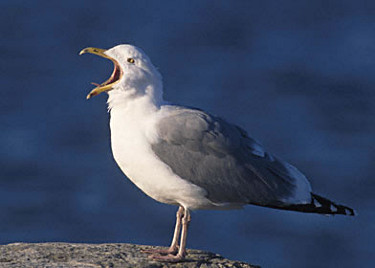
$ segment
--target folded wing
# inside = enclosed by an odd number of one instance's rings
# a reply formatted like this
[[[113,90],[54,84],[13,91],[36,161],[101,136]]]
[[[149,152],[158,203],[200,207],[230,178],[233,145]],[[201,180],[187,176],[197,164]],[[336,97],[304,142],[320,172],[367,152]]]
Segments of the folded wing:
[[[166,108],[165,116],[156,124],[160,139],[151,146],[157,157],[167,164],[177,175],[186,180],[205,189],[208,193],[207,197],[213,202],[219,205],[228,203],[243,204],[249,203],[267,206],[281,206],[293,204],[304,204],[312,202],[310,185],[304,175],[291,165],[267,153],[261,145],[247,135],[244,130],[221,119],[199,110],[170,106]]]

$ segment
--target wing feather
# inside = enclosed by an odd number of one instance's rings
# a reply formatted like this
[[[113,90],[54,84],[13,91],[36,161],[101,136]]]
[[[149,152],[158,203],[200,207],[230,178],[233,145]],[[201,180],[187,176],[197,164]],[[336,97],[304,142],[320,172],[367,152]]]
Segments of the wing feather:
[[[157,124],[157,129],[160,139],[152,145],[153,152],[174,171],[181,178],[201,187],[206,190],[211,201],[217,203],[248,203],[279,206],[284,204],[299,203],[307,203],[311,201],[310,186],[304,175],[291,165],[278,159],[265,151],[261,145],[247,135],[246,131],[237,126],[228,123],[222,119],[194,109],[178,107],[168,107],[169,111]]]

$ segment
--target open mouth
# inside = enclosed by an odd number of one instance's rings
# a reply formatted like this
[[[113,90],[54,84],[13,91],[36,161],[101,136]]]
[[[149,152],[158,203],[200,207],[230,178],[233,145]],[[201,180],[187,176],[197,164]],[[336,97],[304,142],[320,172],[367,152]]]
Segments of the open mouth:
[[[122,72],[120,67],[117,62],[116,63],[113,59],[114,67],[114,69],[109,79],[108,79],[104,82],[100,84],[93,82],[90,83],[96,86],[96,88],[88,94],[87,99],[88,99],[101,93],[102,91],[99,92],[95,91],[96,89],[105,87],[106,86],[111,86],[112,89],[113,87],[113,85],[117,83],[121,78],[122,76]],[[108,90],[104,90],[106,91],[110,90],[109,88]]]
[[[120,66],[116,60],[109,56],[104,53],[106,50],[102,49],[89,47],[82,50],[79,54],[80,55],[81,55],[85,53],[89,53],[93,54],[109,59],[113,62],[114,66],[114,69],[109,79],[104,82],[100,84],[92,82],[91,84],[95,85],[96,87],[87,95],[87,99],[88,99],[101,93],[113,89],[114,85],[119,82],[123,74],[123,73]]]

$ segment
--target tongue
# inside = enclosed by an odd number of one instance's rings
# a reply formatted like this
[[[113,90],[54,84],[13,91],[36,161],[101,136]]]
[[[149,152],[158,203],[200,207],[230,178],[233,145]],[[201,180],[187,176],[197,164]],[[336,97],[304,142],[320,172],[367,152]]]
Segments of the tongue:
[[[91,82],[91,84],[97,86],[95,87],[100,87],[101,85],[97,83],[93,82]]]

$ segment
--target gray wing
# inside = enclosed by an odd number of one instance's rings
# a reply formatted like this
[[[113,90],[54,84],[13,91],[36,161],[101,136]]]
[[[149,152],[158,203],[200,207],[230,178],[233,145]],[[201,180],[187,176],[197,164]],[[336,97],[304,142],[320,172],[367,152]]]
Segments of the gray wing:
[[[250,203],[262,205],[281,205],[296,194],[298,182],[301,176],[307,181],[299,171],[290,165],[265,152],[261,145],[249,137],[244,130],[221,119],[198,110],[171,106],[166,116],[158,122],[157,127],[160,140],[152,146],[154,153],[174,171],[177,175],[186,180],[205,189],[208,194],[207,198],[216,203]]]

